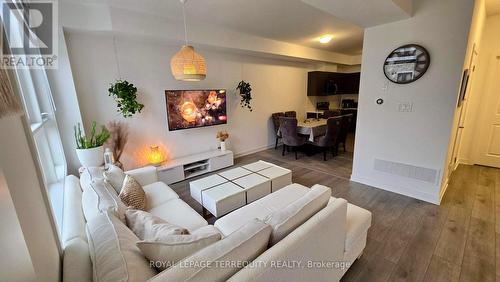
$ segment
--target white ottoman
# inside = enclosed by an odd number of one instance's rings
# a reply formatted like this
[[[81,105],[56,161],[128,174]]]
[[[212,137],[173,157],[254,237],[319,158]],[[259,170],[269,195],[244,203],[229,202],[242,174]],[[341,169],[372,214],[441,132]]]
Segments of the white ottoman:
[[[275,165],[261,160],[256,162],[243,166],[242,167],[253,172],[257,172],[262,170],[265,169],[275,166]]]
[[[271,180],[271,188],[272,192],[274,192],[292,183],[292,174],[291,170],[276,166],[272,166],[272,167],[267,168],[257,172],[258,174],[263,176]]]
[[[216,217],[219,217],[243,206],[246,205],[245,195],[245,191],[237,185],[231,182],[228,182],[202,191],[203,206],[209,211]]]
[[[215,174],[201,179],[190,182],[190,191],[191,197],[192,197],[201,204],[203,205],[202,196],[202,192],[207,189],[209,189],[215,186],[228,182],[228,180],[220,176]]]
[[[238,167],[219,173],[217,173],[221,176],[230,181],[232,181],[238,178],[251,174],[253,172],[246,169],[239,167]]]
[[[239,178],[233,181],[234,183],[243,188],[246,193],[246,205],[271,193],[271,181],[267,178],[254,173],[249,175]]]

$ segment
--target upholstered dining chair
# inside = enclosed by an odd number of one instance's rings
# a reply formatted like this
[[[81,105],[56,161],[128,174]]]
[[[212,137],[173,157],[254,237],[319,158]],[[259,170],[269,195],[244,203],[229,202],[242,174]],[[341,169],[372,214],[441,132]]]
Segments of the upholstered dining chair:
[[[334,117],[342,115],[341,114],[341,112],[337,110],[325,110],[323,114],[323,118],[326,119],[331,118],[329,117]]]
[[[278,113],[273,113],[271,117],[272,117],[272,120],[274,128],[276,135],[275,148],[276,150],[278,146],[278,142],[281,137],[281,133],[279,131],[280,123],[279,118],[285,116],[284,112],[276,112]]]
[[[342,144],[343,150],[345,153],[346,151],[346,139],[353,120],[353,114],[349,114],[345,115],[341,115],[342,119],[341,126],[338,139],[337,140],[336,149],[338,152],[339,145]]]
[[[307,140],[307,136],[302,136],[298,134],[297,125],[298,122],[296,118],[290,117],[280,117],[280,130],[282,138],[283,143],[283,147],[282,156],[284,156],[287,148],[292,148],[295,154],[295,159],[297,159],[297,148],[305,144]]]
[[[325,135],[314,138],[316,139],[311,144],[315,146],[319,147],[323,149],[323,157],[325,162],[327,159],[327,152],[329,149],[334,157],[336,150],[337,140],[339,136],[342,121],[342,117],[338,116],[336,117],[331,117],[327,119],[327,124],[326,131]]]
[[[285,117],[291,117],[296,118],[297,116],[297,115],[296,111],[286,111],[285,113]]]

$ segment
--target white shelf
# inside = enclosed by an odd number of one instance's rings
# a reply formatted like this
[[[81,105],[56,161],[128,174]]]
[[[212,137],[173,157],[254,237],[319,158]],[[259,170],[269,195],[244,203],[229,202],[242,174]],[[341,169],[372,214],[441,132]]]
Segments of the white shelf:
[[[208,161],[206,162],[200,163],[184,166],[184,171],[188,171],[196,168],[204,166],[208,166]]]

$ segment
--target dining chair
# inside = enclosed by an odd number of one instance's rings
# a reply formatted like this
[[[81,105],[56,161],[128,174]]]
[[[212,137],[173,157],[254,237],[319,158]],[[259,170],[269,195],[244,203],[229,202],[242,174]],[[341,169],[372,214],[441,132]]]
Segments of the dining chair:
[[[280,124],[279,118],[285,116],[284,112],[276,112],[278,113],[273,113],[271,117],[272,117],[272,120],[274,128],[276,135],[275,148],[276,150],[278,146],[278,142],[281,137],[281,133],[279,132]]]
[[[342,117],[341,126],[338,139],[337,138],[336,151],[338,152],[339,145],[342,144],[343,148],[343,151],[346,152],[346,141],[347,135],[351,126],[351,124],[353,120],[353,114],[349,114],[345,115],[340,116]]]
[[[323,118],[326,119],[330,118],[331,117],[336,117],[341,115],[341,112],[337,110],[325,110],[323,113]]]
[[[285,117],[291,117],[296,118],[297,116],[297,115],[296,111],[287,111],[283,114],[285,114]]]
[[[307,136],[302,136],[298,134],[297,126],[298,122],[296,118],[290,117],[280,117],[280,131],[282,138],[283,143],[283,147],[282,156],[284,156],[287,148],[292,148],[295,153],[295,159],[297,159],[297,148],[305,144],[307,140]]]
[[[342,117],[339,116],[335,117],[331,117],[327,119],[327,125],[325,135],[314,138],[316,139],[311,144],[315,146],[323,149],[323,157],[325,162],[327,159],[327,151],[330,149],[332,156],[335,156],[337,141],[341,129]]]

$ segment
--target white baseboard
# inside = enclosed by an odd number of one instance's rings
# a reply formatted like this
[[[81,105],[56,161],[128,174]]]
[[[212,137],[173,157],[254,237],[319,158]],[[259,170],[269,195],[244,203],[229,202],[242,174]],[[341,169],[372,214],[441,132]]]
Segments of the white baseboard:
[[[413,189],[409,189],[406,187],[400,187],[393,184],[387,183],[383,183],[373,179],[367,178],[359,175],[351,174],[351,181],[357,182],[366,185],[374,187],[380,189],[392,192],[410,197],[434,204],[439,205],[440,201],[440,196],[420,191]]]
[[[269,149],[275,147],[275,144],[268,144],[270,145],[262,146],[258,147],[253,149],[247,150],[240,152],[235,153],[235,159],[238,158],[252,154]],[[280,145],[279,143],[278,145]]]

